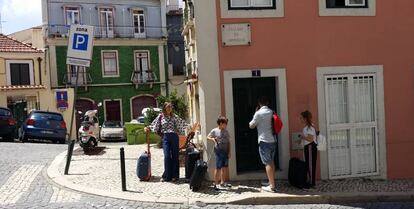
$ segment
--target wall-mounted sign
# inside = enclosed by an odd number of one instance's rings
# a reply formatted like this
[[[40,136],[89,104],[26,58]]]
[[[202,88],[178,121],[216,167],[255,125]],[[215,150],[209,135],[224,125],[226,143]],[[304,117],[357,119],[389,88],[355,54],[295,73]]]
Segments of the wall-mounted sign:
[[[227,46],[246,45],[250,45],[251,43],[251,28],[249,23],[241,23],[237,24],[222,24],[222,42],[223,46]]]
[[[63,111],[67,109],[68,107],[68,96],[67,91],[57,91],[56,94],[56,100],[57,108],[61,111]]]

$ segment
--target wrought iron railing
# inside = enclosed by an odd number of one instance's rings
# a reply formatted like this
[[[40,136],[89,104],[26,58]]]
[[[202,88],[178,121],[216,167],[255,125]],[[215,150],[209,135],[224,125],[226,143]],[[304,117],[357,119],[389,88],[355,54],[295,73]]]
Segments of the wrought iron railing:
[[[93,81],[91,76],[90,73],[86,72],[79,72],[78,78],[77,80],[78,86],[83,86],[92,83]],[[66,75],[65,73],[62,83],[68,86],[74,86],[76,83],[76,73],[67,73]]]
[[[145,70],[147,71],[134,71],[131,76],[131,82],[135,84],[142,84],[155,82],[157,79],[157,77],[154,71],[150,70]]]
[[[94,28],[94,37],[99,38],[136,38],[140,39],[151,38],[162,38],[162,27],[152,27],[148,26],[144,27],[140,27],[140,28],[132,26],[114,26],[110,27],[96,26]],[[70,25],[48,25],[48,37],[53,38],[57,37],[58,38],[67,38],[69,35]]]

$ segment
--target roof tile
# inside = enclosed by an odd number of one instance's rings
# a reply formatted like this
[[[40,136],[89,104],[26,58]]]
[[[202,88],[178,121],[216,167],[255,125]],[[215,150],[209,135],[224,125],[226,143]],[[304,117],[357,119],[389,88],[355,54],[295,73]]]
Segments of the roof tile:
[[[16,52],[31,53],[42,53],[43,51],[34,47],[31,46],[31,45],[21,42],[20,42],[15,39],[0,33],[0,52],[10,52],[12,53]]]

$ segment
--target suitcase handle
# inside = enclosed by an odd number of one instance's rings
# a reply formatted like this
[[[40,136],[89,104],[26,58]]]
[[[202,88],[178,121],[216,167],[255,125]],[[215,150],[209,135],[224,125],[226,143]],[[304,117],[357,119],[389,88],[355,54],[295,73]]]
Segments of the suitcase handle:
[[[148,155],[150,155],[150,143],[149,136],[149,132],[146,132],[146,136],[147,148]]]

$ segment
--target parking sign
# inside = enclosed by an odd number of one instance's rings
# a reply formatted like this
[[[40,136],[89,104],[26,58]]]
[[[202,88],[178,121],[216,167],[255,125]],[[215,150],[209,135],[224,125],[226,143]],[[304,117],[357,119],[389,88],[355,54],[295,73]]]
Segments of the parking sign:
[[[94,30],[93,26],[79,25],[71,25],[69,39],[67,57],[67,64],[71,65],[75,65],[89,67],[92,58],[93,40],[93,30]]]

